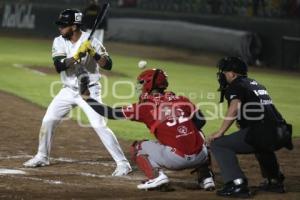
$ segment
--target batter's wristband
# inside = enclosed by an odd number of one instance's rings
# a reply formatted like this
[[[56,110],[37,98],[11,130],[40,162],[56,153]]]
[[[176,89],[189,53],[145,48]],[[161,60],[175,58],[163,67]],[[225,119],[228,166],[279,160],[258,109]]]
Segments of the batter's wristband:
[[[97,53],[95,53],[94,58],[96,61],[99,61],[101,57],[102,56]]]

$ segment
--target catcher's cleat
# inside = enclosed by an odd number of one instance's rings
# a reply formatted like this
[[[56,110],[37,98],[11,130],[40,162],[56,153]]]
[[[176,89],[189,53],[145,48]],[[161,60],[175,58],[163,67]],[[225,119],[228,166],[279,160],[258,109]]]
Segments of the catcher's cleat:
[[[159,176],[157,178],[151,179],[147,181],[144,182],[144,183],[137,185],[137,188],[141,190],[148,190],[159,189],[161,188],[163,190],[165,186],[169,183],[169,179],[168,178],[164,173],[160,171],[159,174]]]
[[[114,172],[113,171],[112,176],[124,176],[130,173],[131,171],[132,173],[132,169],[128,161],[124,162],[119,163],[121,164],[118,163],[116,168]]]
[[[41,167],[50,165],[49,159],[46,157],[44,157],[36,155],[37,156],[35,156],[29,160],[23,163],[23,166],[26,167],[30,168]]]
[[[215,190],[214,175],[212,171],[211,169],[210,171],[209,164],[207,163],[205,164],[200,166],[192,171],[191,174],[197,172],[197,176],[199,187],[207,191],[211,191]]]
[[[215,190],[215,184],[213,178],[214,177],[207,177],[209,178],[205,178],[199,183],[201,188],[205,190],[206,191],[211,191]]]

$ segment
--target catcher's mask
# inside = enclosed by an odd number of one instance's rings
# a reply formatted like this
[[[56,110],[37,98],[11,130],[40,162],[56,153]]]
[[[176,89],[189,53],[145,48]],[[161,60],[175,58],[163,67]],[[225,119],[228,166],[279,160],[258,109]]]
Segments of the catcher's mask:
[[[227,57],[220,59],[217,66],[218,67],[217,78],[219,83],[219,87],[218,92],[219,90],[221,94],[220,98],[220,102],[223,102],[224,100],[225,91],[228,86],[228,83],[225,76],[224,72],[228,72],[231,71],[236,73],[242,76],[247,76],[248,68],[247,64],[240,58],[238,57]]]
[[[163,70],[159,69],[150,69],[142,72],[137,78],[137,82],[136,89],[139,96],[143,94],[149,94],[154,90],[158,90],[159,92],[163,92],[168,86],[167,75]]]

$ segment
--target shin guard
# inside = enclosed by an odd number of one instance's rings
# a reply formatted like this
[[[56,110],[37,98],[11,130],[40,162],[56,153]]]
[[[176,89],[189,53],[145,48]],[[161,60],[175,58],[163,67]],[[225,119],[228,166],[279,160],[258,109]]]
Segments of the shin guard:
[[[155,178],[159,175],[158,170],[158,168],[153,168],[153,167],[148,159],[148,155],[139,155],[137,156],[136,157],[136,163],[140,170],[143,171],[147,178],[151,179]]]

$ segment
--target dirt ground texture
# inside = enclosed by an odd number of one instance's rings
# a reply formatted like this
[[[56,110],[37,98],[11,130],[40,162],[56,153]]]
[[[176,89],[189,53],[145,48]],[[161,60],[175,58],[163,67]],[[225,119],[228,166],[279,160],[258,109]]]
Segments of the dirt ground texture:
[[[214,192],[206,192],[199,189],[196,183],[196,176],[190,174],[191,169],[179,172],[165,171],[171,180],[170,191],[166,192],[156,191],[138,191],[135,186],[146,177],[132,164],[134,170],[130,175],[118,178],[110,176],[115,168],[115,164],[94,131],[90,128],[82,128],[75,121],[69,120],[63,121],[57,129],[53,143],[51,155],[51,165],[46,167],[31,169],[22,167],[22,163],[32,157],[36,152],[38,144],[38,135],[41,122],[46,110],[20,98],[0,91],[0,130],[1,134],[0,147],[0,199],[208,199],[223,199],[216,196]],[[144,48],[140,45],[125,45],[117,43],[109,43],[105,46],[112,52],[123,55],[178,61],[182,62],[186,61],[195,64],[215,65],[218,56],[204,54],[200,56],[188,51],[172,50],[158,47]],[[277,153],[279,161],[286,178],[286,187],[288,192],[284,194],[277,194],[260,192],[252,199],[284,199],[288,200],[295,199],[300,199],[300,167],[299,156],[300,139],[295,139],[294,143],[295,147],[294,151],[281,150]],[[239,156],[242,168],[248,177],[250,186],[257,186],[261,180],[258,164],[253,155]],[[132,141],[119,140],[125,153],[129,159],[129,147]],[[221,187],[222,182],[217,164],[213,160],[213,167],[216,173],[217,186]],[[19,170],[25,174],[7,174],[1,173],[4,169]],[[42,71],[44,69],[34,66],[34,69]],[[52,68],[51,71],[44,71],[44,73],[55,73]],[[118,74],[112,75],[123,76]]]
[[[22,168],[22,163],[33,156],[37,150],[39,126],[46,110],[24,100],[6,93],[0,93],[1,114],[0,119],[1,142],[0,151],[0,171],[4,169],[22,170],[25,174],[0,174],[0,199],[222,199],[215,196],[214,192],[206,192],[198,189],[195,175],[190,175],[188,170],[178,172],[166,171],[172,182],[170,188],[173,190],[168,192],[154,191],[137,191],[136,186],[144,177],[133,164],[134,172],[125,177],[118,178],[109,176],[114,171],[115,165],[108,153],[92,129],[88,128],[81,128],[75,121],[69,120],[63,121],[56,131],[51,158],[51,165],[46,167],[32,169],[26,168]],[[299,156],[300,139],[295,140],[295,151],[280,150],[278,153],[279,160],[283,171],[286,176],[286,185],[288,193],[284,194],[258,193],[254,199],[300,199],[300,174],[299,172],[300,164],[298,160]],[[257,162],[252,155],[240,156],[241,165],[248,176],[251,186],[257,185],[261,180]],[[129,147],[131,142],[119,140],[128,158],[129,156]],[[221,179],[215,162],[214,165],[218,187],[221,185]]]

